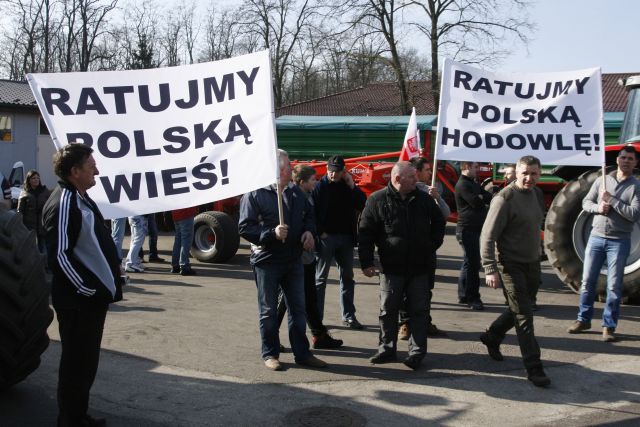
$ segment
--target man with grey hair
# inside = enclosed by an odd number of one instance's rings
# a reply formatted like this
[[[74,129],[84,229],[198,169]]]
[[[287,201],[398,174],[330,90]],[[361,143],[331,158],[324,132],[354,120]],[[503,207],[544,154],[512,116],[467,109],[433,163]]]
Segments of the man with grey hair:
[[[367,201],[359,224],[359,254],[361,267],[366,277],[373,277],[377,272],[374,261],[374,248],[377,247],[380,264],[380,330],[378,351],[370,360],[374,365],[396,361],[399,310],[405,297],[410,332],[409,347],[409,356],[404,360],[404,364],[414,370],[418,369],[426,354],[429,277],[435,259],[433,255],[443,242],[445,231],[445,219],[432,197],[416,188],[417,177],[415,168],[411,163],[402,161],[393,166],[389,186],[372,194]]]
[[[517,336],[528,378],[536,386],[548,386],[551,382],[544,372],[540,357],[540,349],[534,334],[532,303],[535,299],[541,275],[539,256],[540,232],[544,214],[544,208],[542,192],[536,185],[540,177],[541,167],[539,159],[533,156],[523,156],[516,164],[516,180],[496,195],[492,201],[480,235],[480,248],[487,286],[498,289],[503,281],[504,294],[509,304],[508,308],[494,321],[480,339],[486,346],[490,357],[498,362],[504,360],[499,347],[507,332],[515,326]]]
[[[289,314],[288,321],[290,344],[297,364],[317,368],[322,368],[328,365],[311,354],[305,331],[306,321],[303,275],[302,251],[313,249],[315,228],[313,208],[302,191],[291,182],[291,168],[288,155],[285,150],[278,150],[279,170],[279,185],[274,184],[248,193],[242,197],[240,207],[239,229],[240,235],[251,243],[251,251],[250,262],[253,270],[258,292],[259,324],[262,343],[261,355],[266,367],[277,372],[283,369],[279,361],[280,346],[277,310],[278,292],[282,288]],[[278,197],[282,197],[284,221],[280,224],[278,202]]]

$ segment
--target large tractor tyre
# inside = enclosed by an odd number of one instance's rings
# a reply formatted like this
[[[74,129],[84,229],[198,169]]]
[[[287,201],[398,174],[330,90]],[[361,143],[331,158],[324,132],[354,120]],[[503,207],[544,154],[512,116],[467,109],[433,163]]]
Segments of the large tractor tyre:
[[[44,267],[45,263],[44,257],[38,251],[35,240],[35,233],[25,228],[19,215],[11,212],[0,212],[0,391],[23,380],[39,366],[41,354],[45,351],[49,343],[47,329],[53,319],[53,312],[49,306],[49,286],[46,280]]]
[[[200,214],[195,217],[194,224],[194,238],[191,251],[194,257],[202,262],[217,263],[223,263],[227,261],[235,255],[239,247],[240,240],[237,223],[231,216],[225,213],[216,211],[208,211]]]
[[[584,256],[591,229],[593,215],[582,211],[582,201],[588,192],[596,178],[601,174],[600,170],[587,171],[577,179],[570,182],[556,195],[548,211],[545,224],[545,251],[552,266],[559,278],[575,292],[579,292],[581,286]],[[636,221],[631,237],[631,250],[625,268],[623,295],[634,299],[640,297],[640,226]],[[606,266],[600,274],[597,290],[600,295],[606,294]]]

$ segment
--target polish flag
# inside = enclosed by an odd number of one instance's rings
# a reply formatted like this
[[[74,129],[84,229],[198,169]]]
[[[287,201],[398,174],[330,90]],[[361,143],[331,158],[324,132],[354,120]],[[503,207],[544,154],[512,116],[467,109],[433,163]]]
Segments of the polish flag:
[[[417,127],[417,123],[415,107],[414,107],[411,115],[409,121],[402,149],[399,160],[403,161],[407,161],[412,158],[419,156],[421,150],[418,130]]]

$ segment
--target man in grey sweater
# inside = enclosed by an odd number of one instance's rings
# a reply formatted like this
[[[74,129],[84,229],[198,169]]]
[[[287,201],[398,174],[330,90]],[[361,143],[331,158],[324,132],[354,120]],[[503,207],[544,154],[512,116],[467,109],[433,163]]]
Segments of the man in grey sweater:
[[[591,232],[585,252],[581,292],[577,319],[568,330],[569,333],[577,333],[590,329],[594,310],[593,306],[596,295],[596,288],[600,271],[604,263],[607,262],[607,296],[602,319],[602,339],[607,342],[616,340],[614,333],[618,323],[623,285],[624,271],[631,244],[631,233],[635,224],[640,218],[640,181],[633,176],[633,171],[638,162],[636,149],[632,146],[625,146],[619,153],[617,159],[618,169],[606,176],[606,189],[602,188],[602,178],[596,179],[583,202],[583,210],[594,214]]]
[[[549,386],[550,380],[544,372],[540,358],[540,349],[534,334],[532,303],[535,299],[539,284],[540,274],[539,250],[541,225],[544,215],[544,209],[542,192],[536,185],[540,177],[541,167],[539,159],[532,156],[524,156],[516,164],[516,180],[498,193],[493,199],[483,226],[480,239],[482,264],[484,268],[487,285],[492,288],[499,288],[503,280],[504,293],[509,306],[490,326],[480,339],[487,347],[490,357],[498,361],[504,360],[499,347],[506,333],[515,326],[517,336],[528,378],[536,386]],[[496,249],[500,256],[496,258]]]

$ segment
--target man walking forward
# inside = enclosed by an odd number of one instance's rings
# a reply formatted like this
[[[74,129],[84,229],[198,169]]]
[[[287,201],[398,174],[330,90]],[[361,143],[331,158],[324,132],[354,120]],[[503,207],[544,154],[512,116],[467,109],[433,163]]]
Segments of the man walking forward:
[[[374,364],[388,363],[396,360],[399,310],[405,296],[411,336],[409,340],[409,356],[403,363],[414,370],[418,369],[426,353],[428,296],[431,272],[435,261],[435,252],[443,242],[445,231],[445,219],[432,197],[416,188],[417,177],[415,168],[410,162],[399,162],[392,168],[391,179],[387,187],[372,194],[367,201],[359,225],[359,254],[362,271],[369,278],[376,274],[374,263],[374,246],[377,246],[381,266],[380,289],[380,331],[378,353],[369,359]]]
[[[509,306],[491,325],[480,338],[487,347],[490,357],[498,361],[504,360],[499,347],[507,332],[515,326],[517,336],[528,378],[535,386],[547,386],[551,382],[544,372],[540,358],[540,349],[534,334],[532,303],[539,287],[540,273],[539,251],[541,226],[544,216],[544,209],[542,191],[535,186],[540,177],[541,169],[540,160],[532,156],[523,156],[516,165],[516,180],[500,192],[493,199],[480,238],[482,262],[485,272],[487,286],[498,289],[503,281],[504,293]],[[500,257],[496,258],[496,249]]]

